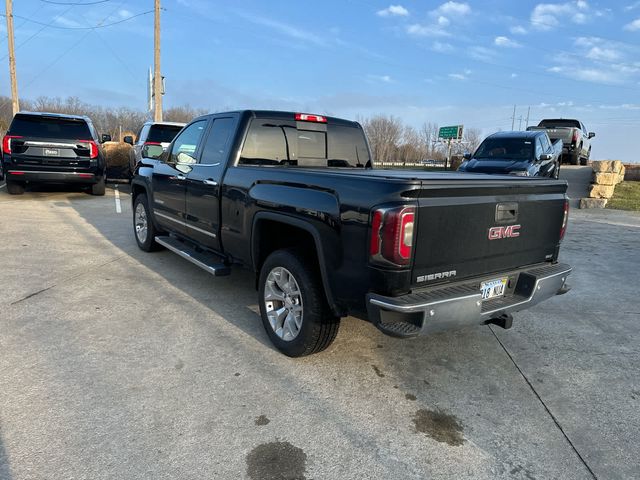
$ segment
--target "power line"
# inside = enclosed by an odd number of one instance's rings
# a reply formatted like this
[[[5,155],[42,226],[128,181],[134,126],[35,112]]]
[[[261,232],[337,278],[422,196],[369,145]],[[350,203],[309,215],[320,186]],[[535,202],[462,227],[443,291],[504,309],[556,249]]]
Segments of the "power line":
[[[42,25],[53,28],[67,30],[93,30],[97,28],[104,28],[120,24],[141,16],[149,14],[154,12],[154,10],[150,10],[143,12],[139,13],[118,21],[107,24],[99,24],[94,26],[82,27],[84,26],[72,27],[67,27],[55,25],[48,24],[34,20],[19,16],[14,15],[14,17],[26,20],[31,23]],[[0,13],[0,16],[6,17],[6,15]]]

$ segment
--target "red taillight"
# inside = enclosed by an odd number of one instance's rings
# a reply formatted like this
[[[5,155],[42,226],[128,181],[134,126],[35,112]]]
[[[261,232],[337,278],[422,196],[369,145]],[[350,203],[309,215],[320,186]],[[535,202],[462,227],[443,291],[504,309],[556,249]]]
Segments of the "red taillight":
[[[77,140],[77,142],[90,145],[89,146],[90,153],[89,158],[93,159],[97,158],[98,154],[98,146],[96,142],[92,140]]]
[[[146,141],[148,142],[144,142],[144,146],[153,145],[157,146],[161,146],[162,145],[161,142],[156,142]]]
[[[560,232],[560,241],[564,238],[566,231],[568,221],[569,209],[569,204],[568,200],[565,200],[564,207],[564,211],[562,224]]]
[[[295,116],[295,120],[298,121],[304,121],[320,123],[327,123],[327,121],[326,117],[318,115],[301,113],[296,113]]]
[[[370,246],[370,254],[373,261],[381,263],[390,263],[400,266],[407,265],[411,262],[414,231],[415,207],[399,207],[387,209],[383,208],[374,211],[372,219],[372,228]]]
[[[578,138],[579,134],[578,136],[578,131],[575,131],[573,132],[572,143],[576,144],[575,143],[577,142]]]
[[[12,153],[11,146],[11,139],[18,138],[22,138],[21,136],[9,135],[5,135],[3,139],[2,145],[2,149],[4,154],[10,154]]]

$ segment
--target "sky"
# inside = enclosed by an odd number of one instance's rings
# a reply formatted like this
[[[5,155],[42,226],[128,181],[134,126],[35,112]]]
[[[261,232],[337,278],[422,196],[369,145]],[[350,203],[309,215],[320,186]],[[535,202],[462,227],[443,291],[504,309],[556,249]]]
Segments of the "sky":
[[[521,0],[450,1],[304,0],[245,0],[241,1],[162,0],[162,72],[166,79],[165,107],[186,104],[211,111],[246,108],[293,110],[357,119],[377,114],[393,115],[418,128],[425,122],[479,128],[486,135],[501,130],[519,129],[545,118],[578,118],[594,133],[592,158],[640,162],[638,151],[640,120],[640,0],[595,1],[573,0],[543,3]],[[17,69],[20,97],[34,99],[40,96],[77,96],[87,103],[147,109],[147,73],[153,62],[153,0],[14,0]],[[0,52],[4,70],[0,77],[0,94],[10,94],[5,18],[0,23]]]

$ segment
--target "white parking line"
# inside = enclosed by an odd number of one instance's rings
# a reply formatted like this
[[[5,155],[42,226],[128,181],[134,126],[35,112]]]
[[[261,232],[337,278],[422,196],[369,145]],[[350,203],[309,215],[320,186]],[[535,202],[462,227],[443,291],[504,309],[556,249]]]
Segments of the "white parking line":
[[[119,191],[117,185],[115,187],[115,200],[116,212],[118,213],[122,213],[121,204]]]

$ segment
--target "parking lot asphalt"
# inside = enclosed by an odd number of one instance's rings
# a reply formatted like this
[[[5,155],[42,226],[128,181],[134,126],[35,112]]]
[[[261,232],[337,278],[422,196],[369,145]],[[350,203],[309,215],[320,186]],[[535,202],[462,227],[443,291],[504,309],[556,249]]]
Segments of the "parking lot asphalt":
[[[116,211],[115,190],[111,187],[104,198],[77,192],[39,190],[13,197],[0,187],[0,448],[0,479],[262,479],[494,479],[636,479],[640,470],[640,302],[638,298],[640,215],[614,211],[573,211],[560,259],[573,265],[572,292],[517,314],[512,330],[481,326],[407,341],[386,337],[364,321],[345,318],[335,343],[326,352],[301,359],[289,359],[272,348],[259,320],[253,276],[237,269],[230,277],[214,278],[170,252],[144,253],[137,248],[131,229],[131,210],[125,186],[120,186],[121,214]]]

